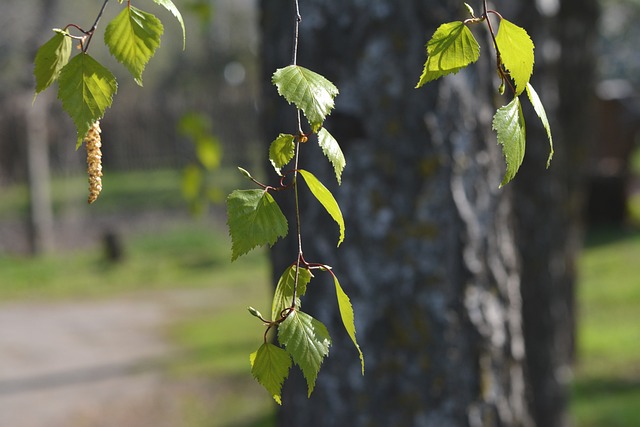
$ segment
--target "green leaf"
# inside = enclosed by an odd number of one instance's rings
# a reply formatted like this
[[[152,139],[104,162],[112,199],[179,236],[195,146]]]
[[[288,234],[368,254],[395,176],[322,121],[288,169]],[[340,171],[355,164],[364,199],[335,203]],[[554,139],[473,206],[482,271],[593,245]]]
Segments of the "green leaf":
[[[321,75],[302,67],[295,65],[291,65],[278,70],[273,74],[272,81],[277,88],[279,94],[302,111],[312,127],[313,132],[317,132],[326,118],[334,107],[334,98],[339,92],[335,85]]]
[[[418,88],[430,81],[434,80],[451,73],[456,73],[461,69],[478,60],[480,53],[480,48],[472,33],[464,23],[460,21],[442,24],[436,31],[426,46],[428,55],[422,74],[416,88]]]
[[[515,176],[523,160],[525,152],[526,132],[524,118],[519,98],[515,97],[509,104],[498,109],[493,119],[493,129],[497,131],[498,142],[502,145],[507,166],[506,173],[500,186],[501,187],[511,181]]]
[[[153,15],[131,6],[125,8],[106,26],[104,40],[111,54],[129,70],[137,84],[142,85],[142,73],[146,65],[160,44],[160,39],[163,32],[163,27],[160,21]]]
[[[305,170],[299,170],[300,174],[304,179],[311,192],[322,205],[339,226],[340,237],[339,235],[338,247],[344,239],[345,227],[344,220],[338,204],[329,190],[311,173]]]
[[[516,96],[520,95],[524,90],[533,72],[534,60],[534,45],[526,31],[522,28],[504,19],[501,19],[496,41],[502,62],[514,81],[516,86]]]
[[[548,138],[550,146],[550,152],[547,161],[547,168],[549,167],[554,153],[553,141],[549,122],[543,105],[537,93],[531,84],[527,83],[527,92],[529,99],[533,106],[536,113],[540,119],[546,131]]]
[[[282,322],[278,328],[278,341],[285,346],[287,351],[292,357],[294,361],[301,369],[307,381],[308,387],[308,396],[310,396],[315,386],[316,378],[323,360],[328,354],[331,343],[331,339],[326,328],[322,323],[305,313],[298,311],[292,311],[287,318]]]
[[[200,194],[204,178],[202,170],[198,166],[194,165],[189,165],[184,168],[182,178],[182,183],[181,188],[183,197],[187,200],[190,201],[194,200],[198,198]]]
[[[196,155],[201,164],[203,165],[206,170],[211,171],[215,169],[220,165],[222,157],[222,147],[218,139],[210,135],[204,135],[195,140]]]
[[[340,285],[337,277],[333,275],[336,291],[339,309],[343,324],[347,332],[354,344],[359,354],[361,363],[362,375],[364,375],[364,356],[357,342],[356,337],[354,314],[353,308],[349,298]]]
[[[319,145],[325,155],[333,165],[338,183],[341,184],[341,175],[346,164],[346,160],[342,151],[338,143],[335,139],[325,128],[321,128],[318,132],[318,139]]]
[[[278,175],[281,175],[281,169],[293,159],[295,152],[294,135],[288,134],[280,134],[271,144],[269,150],[269,159]]]
[[[287,221],[279,207],[271,195],[265,190],[259,189],[255,190],[236,190],[227,197],[227,211],[229,231],[232,241],[232,261],[247,253],[257,246],[261,246],[266,244],[273,245],[279,237],[284,237],[288,231]]]
[[[270,343],[265,343],[260,346],[258,350],[250,355],[251,371],[253,376],[272,396],[277,403],[281,405],[281,389],[283,384],[289,373],[292,364],[291,357],[286,351]]]
[[[280,318],[280,316],[283,310],[291,306],[295,283],[296,265],[293,265],[287,268],[279,280],[274,294],[272,306],[272,315],[271,319],[275,321]],[[296,305],[295,303],[296,309],[300,309],[300,299],[306,292],[307,286],[313,276],[308,269],[300,267],[299,272]]]
[[[39,48],[36,55],[34,63],[34,74],[36,82],[36,95],[50,86],[59,76],[61,69],[68,63],[72,47],[72,41],[66,30],[54,29],[56,33],[53,37]]]
[[[171,0],[153,0],[155,3],[164,7],[171,13],[173,14],[178,21],[181,26],[183,37],[183,50],[186,49],[186,31],[184,22],[182,16],[180,12]]]
[[[117,89],[117,82],[111,72],[100,64],[89,55],[85,53],[80,53],[73,58],[60,72],[58,87],[58,97],[61,101],[63,108],[71,117],[77,127],[77,138],[76,149],[81,145],[84,137],[93,123],[103,117],[106,108],[110,106]]]

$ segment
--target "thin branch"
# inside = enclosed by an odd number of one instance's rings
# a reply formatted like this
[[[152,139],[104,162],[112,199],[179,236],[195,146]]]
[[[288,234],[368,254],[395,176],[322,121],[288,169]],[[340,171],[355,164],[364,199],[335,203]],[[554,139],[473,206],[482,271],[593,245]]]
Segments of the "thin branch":
[[[499,13],[493,10],[488,10],[487,0],[483,0],[483,13],[482,17],[486,20],[487,24],[494,46],[496,53],[496,63],[497,71],[502,81],[507,83],[510,87],[513,93],[515,94],[515,89],[512,84],[503,67],[500,50],[497,43],[496,36],[494,31],[493,26],[489,17],[489,13],[495,14],[497,16],[501,19],[504,19]]]
[[[82,49],[85,54],[88,49],[89,45],[97,27],[100,20],[103,14],[107,4],[110,0],[104,0],[104,2],[96,19],[93,25],[90,30],[85,33],[88,37],[87,36],[86,44],[84,44],[83,49]]]
[[[298,44],[299,38],[299,25],[302,19],[300,12],[299,4],[298,0],[294,0],[295,9],[294,26],[294,37],[293,44],[292,61],[292,65],[296,65],[297,63]]]

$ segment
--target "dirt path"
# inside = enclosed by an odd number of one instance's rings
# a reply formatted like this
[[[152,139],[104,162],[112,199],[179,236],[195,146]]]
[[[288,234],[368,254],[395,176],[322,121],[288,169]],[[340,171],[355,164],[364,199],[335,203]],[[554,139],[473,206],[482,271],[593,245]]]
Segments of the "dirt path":
[[[40,303],[19,303],[0,305],[0,427],[137,427],[141,426],[172,427],[179,425],[180,408],[178,402],[170,396],[179,385],[174,384],[163,374],[162,363],[175,351],[163,337],[163,329],[169,320],[175,320],[180,312],[211,301],[211,291],[176,291],[104,301]]]

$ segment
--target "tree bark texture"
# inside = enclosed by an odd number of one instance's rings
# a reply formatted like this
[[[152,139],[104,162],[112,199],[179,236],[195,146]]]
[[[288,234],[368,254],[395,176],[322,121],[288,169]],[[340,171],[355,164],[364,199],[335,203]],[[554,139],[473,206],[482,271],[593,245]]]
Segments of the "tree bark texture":
[[[330,355],[324,363],[310,400],[302,377],[295,367],[285,385],[279,417],[281,426],[530,426],[523,373],[524,343],[522,336],[520,286],[509,190],[498,190],[504,169],[502,157],[491,128],[495,63],[484,32],[477,31],[485,56],[471,69],[414,90],[425,59],[424,45],[439,24],[464,17],[462,3],[456,1],[394,0],[301,0],[299,64],[327,76],[340,90],[335,110],[325,125],[341,144],[348,162],[339,188],[327,162],[313,142],[302,145],[302,166],[317,175],[336,196],[346,220],[346,241],[336,250],[338,230],[315,200],[302,199],[302,229],[305,259],[330,264],[354,304],[358,340],[365,354],[366,374],[361,377],[358,356],[341,325],[331,278],[318,272],[312,281],[301,308],[327,324],[334,340]],[[293,33],[293,0],[265,0],[261,2],[265,83],[275,69],[290,65]],[[295,133],[295,109],[278,97],[274,86],[264,86],[264,128],[269,142],[282,132]],[[277,244],[272,252],[275,280],[297,256],[292,217],[289,238]],[[277,200],[286,211],[291,207],[291,195],[277,194]]]
[[[570,425],[568,410],[570,391],[571,368],[574,356],[576,263],[581,243],[583,206],[587,161],[594,133],[595,56],[594,51],[598,11],[596,0],[562,0],[553,8],[535,7],[543,2],[518,2],[519,8],[514,14],[536,43],[536,65],[532,83],[542,98],[551,121],[556,151],[549,171],[542,170],[548,154],[547,136],[532,110],[527,111],[527,149],[524,163],[514,183],[514,204],[516,215],[516,240],[521,262],[521,274],[523,302],[523,325],[526,347],[530,410],[538,427],[561,427]]]

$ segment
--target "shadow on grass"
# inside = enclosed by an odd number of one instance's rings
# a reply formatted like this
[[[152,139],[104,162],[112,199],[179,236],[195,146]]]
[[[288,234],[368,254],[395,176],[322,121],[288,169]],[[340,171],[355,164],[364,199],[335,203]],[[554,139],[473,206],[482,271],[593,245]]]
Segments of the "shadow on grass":
[[[621,242],[629,240],[640,239],[640,228],[634,227],[597,227],[588,231],[585,241],[585,248],[593,248]]]
[[[637,407],[640,402],[640,379],[596,378],[592,379],[576,381],[573,388],[574,400],[573,413],[579,427],[635,427],[640,425],[640,412]]]

